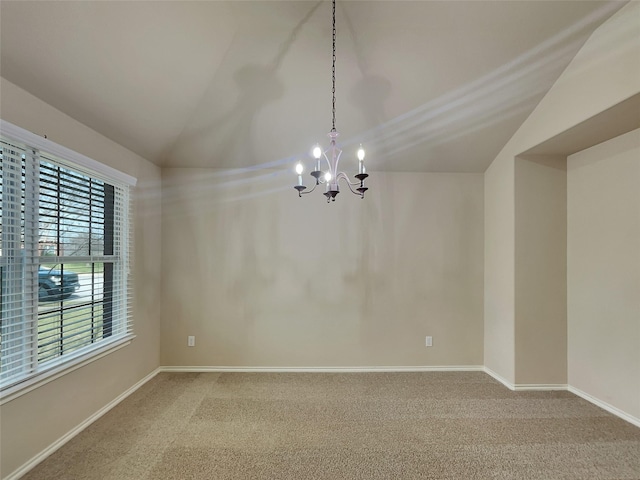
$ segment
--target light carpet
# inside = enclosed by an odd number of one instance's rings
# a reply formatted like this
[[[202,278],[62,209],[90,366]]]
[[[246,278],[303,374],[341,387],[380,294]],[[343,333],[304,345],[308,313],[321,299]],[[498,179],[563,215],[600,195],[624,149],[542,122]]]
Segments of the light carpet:
[[[512,392],[483,372],[429,372],[411,373],[161,373],[27,474],[25,479],[98,479],[102,480],[143,479],[487,479],[570,479],[640,479],[640,429],[568,392]]]

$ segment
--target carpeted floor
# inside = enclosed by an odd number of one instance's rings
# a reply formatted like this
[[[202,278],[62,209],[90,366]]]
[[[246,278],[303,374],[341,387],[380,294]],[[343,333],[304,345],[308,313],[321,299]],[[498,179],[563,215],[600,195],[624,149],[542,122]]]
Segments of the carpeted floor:
[[[161,373],[26,475],[25,479],[216,479],[528,479],[631,479],[640,480],[640,429],[567,392],[512,392],[481,371],[418,373],[273,374],[265,373]]]

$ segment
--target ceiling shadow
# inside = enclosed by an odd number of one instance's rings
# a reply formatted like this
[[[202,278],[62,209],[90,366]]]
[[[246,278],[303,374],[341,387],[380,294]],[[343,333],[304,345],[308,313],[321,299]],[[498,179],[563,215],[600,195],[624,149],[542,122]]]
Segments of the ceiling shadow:
[[[259,112],[267,106],[283,97],[285,89],[284,84],[278,73],[283,61],[296,39],[299,32],[324,1],[319,0],[309,10],[293,29],[286,39],[280,46],[272,61],[265,64],[252,63],[241,66],[233,73],[232,78],[239,92],[236,103],[224,113],[203,125],[192,129],[186,129],[178,137],[165,156],[165,161],[174,157],[182,146],[194,143],[216,143],[215,156],[208,159],[208,163],[213,167],[217,158],[253,159],[256,155],[251,140],[255,120]]]

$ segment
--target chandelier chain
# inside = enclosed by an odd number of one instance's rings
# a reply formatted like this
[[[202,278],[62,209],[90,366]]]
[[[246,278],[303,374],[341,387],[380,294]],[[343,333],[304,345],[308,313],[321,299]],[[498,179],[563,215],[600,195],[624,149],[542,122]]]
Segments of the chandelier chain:
[[[336,53],[336,2],[337,1],[333,0],[333,5],[332,16],[333,20],[332,41],[333,48],[332,63],[332,132],[336,132],[336,107],[335,86],[336,80],[335,75]]]

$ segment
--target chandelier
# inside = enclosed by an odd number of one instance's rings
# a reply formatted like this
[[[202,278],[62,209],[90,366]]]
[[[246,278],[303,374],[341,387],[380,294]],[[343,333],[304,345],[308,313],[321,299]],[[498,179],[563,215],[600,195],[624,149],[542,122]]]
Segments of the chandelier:
[[[296,166],[296,172],[298,176],[298,183],[294,187],[298,192],[299,196],[313,192],[319,184],[324,184],[327,201],[335,201],[335,198],[340,191],[339,184],[340,179],[344,179],[351,192],[363,198],[365,193],[368,189],[363,181],[368,177],[364,163],[365,152],[361,145],[357,152],[359,166],[358,173],[355,177],[358,181],[352,183],[347,174],[337,170],[342,151],[335,142],[339,134],[336,130],[335,64],[336,60],[336,1],[333,0],[332,17],[333,22],[332,39],[333,54],[332,59],[332,128],[328,135],[330,142],[328,150],[323,150],[318,143],[313,147],[312,155],[315,160],[314,170],[309,173],[315,180],[315,184],[310,190],[304,191],[308,188],[304,185],[302,175],[304,168],[302,163],[298,162]],[[322,156],[326,161],[329,168],[325,172],[321,170]]]

